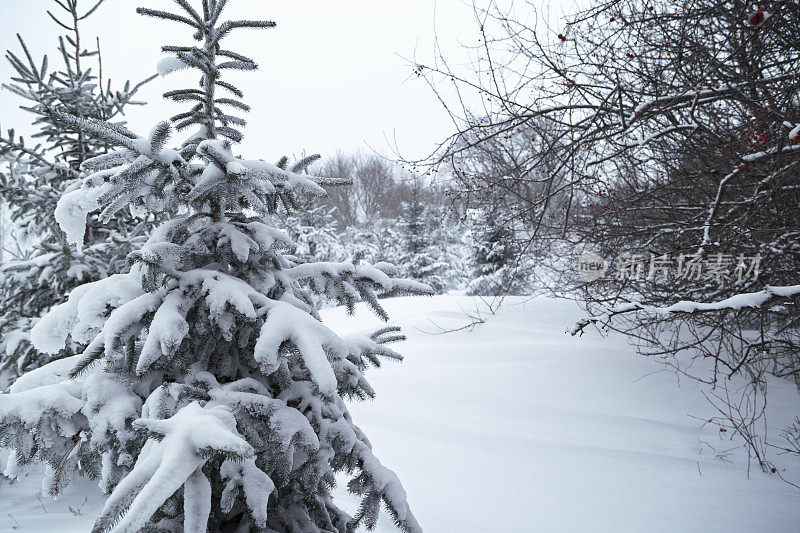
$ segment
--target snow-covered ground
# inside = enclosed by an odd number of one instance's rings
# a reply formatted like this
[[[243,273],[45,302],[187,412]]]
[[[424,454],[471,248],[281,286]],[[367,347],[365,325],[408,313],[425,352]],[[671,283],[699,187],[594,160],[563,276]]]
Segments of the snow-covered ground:
[[[578,339],[563,333],[580,314],[573,303],[550,299],[512,300],[475,330],[436,335],[437,327],[455,328],[468,322],[461,309],[474,309],[474,299],[457,296],[402,298],[385,302],[393,322],[402,326],[410,340],[396,347],[407,357],[403,364],[388,363],[368,376],[379,396],[375,401],[352,405],[353,417],[371,439],[378,458],[399,474],[419,522],[427,532],[661,532],[791,532],[800,529],[800,491],[755,467],[748,478],[744,453],[734,452],[723,461],[716,454],[738,445],[716,427],[697,421],[715,414],[694,384],[661,371],[657,362],[639,357],[622,337],[603,338],[591,332]],[[58,502],[37,497],[39,479],[34,476],[14,485],[0,481],[0,531],[88,531],[102,499],[89,482],[76,480]],[[770,383],[770,418],[774,432],[800,412],[800,399],[790,383]],[[354,319],[339,308],[324,311],[326,323],[342,334],[366,331],[380,323],[361,307]],[[800,480],[800,462],[781,455],[773,459],[788,479]],[[342,486],[336,495],[352,510],[356,503]],[[378,531],[395,531],[387,516]]]

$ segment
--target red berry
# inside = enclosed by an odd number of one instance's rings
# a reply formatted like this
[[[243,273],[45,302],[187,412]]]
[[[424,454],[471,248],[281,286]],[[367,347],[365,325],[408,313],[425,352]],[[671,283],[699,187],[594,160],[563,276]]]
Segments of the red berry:
[[[615,17],[611,17],[610,20],[610,22],[614,22],[616,20]]]
[[[558,37],[561,41],[566,41],[566,37],[562,34],[559,34]]]
[[[757,26],[763,22],[765,18],[764,13],[762,8],[758,8],[758,10],[750,14],[748,18],[748,22],[752,25]]]

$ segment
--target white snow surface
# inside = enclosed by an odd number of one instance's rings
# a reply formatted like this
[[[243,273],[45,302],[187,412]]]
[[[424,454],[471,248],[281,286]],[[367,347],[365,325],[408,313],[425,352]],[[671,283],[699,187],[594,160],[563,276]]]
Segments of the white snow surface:
[[[169,56],[161,59],[157,62],[156,69],[157,72],[162,78],[174,72],[188,68],[189,68],[189,65],[177,57]]]
[[[799,135],[800,137],[800,124],[797,125],[791,130],[788,136],[791,141],[795,141],[795,140]]]
[[[405,487],[412,510],[426,532],[773,532],[795,532],[800,521],[800,491],[753,467],[748,478],[745,455],[739,448],[720,461],[711,447],[723,451],[741,444],[715,426],[701,423],[715,414],[695,384],[664,371],[656,361],[641,357],[619,335],[603,339],[589,327],[582,338],[565,334],[565,329],[584,314],[572,302],[548,299],[508,299],[498,313],[473,330],[431,336],[438,326],[452,329],[470,322],[461,309],[473,310],[477,299],[448,294],[431,298],[409,297],[383,301],[394,323],[402,326],[410,340],[392,347],[407,356],[403,364],[388,363],[367,375],[378,394],[375,401],[351,404],[352,417],[370,439],[380,462],[395,471]],[[59,501],[40,496],[40,477],[37,472],[13,484],[0,476],[0,531],[88,531],[104,501],[94,484],[77,476]],[[777,379],[770,383],[769,421],[773,438],[800,410],[800,400],[792,384]],[[360,304],[355,319],[340,308],[323,310],[324,323],[341,335],[366,334],[381,324]],[[776,455],[771,458],[787,480],[800,481],[800,460]],[[346,492],[343,476],[335,496],[344,508],[353,513],[358,502]],[[389,516],[383,516],[376,531],[395,532]]]
[[[78,189],[65,193],[58,201],[54,214],[54,218],[65,234],[69,243],[77,245],[79,252],[84,243],[87,215],[99,208],[98,198],[105,190],[101,187],[90,189]]]

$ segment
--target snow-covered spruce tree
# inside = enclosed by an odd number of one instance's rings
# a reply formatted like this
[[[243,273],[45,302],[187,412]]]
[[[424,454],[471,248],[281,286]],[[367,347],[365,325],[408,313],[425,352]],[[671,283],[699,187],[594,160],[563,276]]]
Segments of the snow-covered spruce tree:
[[[454,211],[447,206],[434,204],[427,206],[428,212],[428,219],[431,226],[429,241],[434,248],[437,261],[443,266],[438,275],[443,281],[446,290],[460,288],[465,282],[464,273],[469,262],[471,249],[464,245],[464,227],[459,221]]]
[[[315,204],[320,200],[316,197],[303,196],[296,198],[296,209],[282,211],[273,215],[277,228],[287,234],[294,246],[285,257],[296,263],[323,262],[336,262],[351,258],[355,261],[366,256],[359,251],[348,254],[336,228],[336,222],[334,216],[335,208]],[[321,299],[316,302],[318,311],[327,303]],[[308,288],[306,283],[301,283],[301,287]]]
[[[397,477],[377,460],[366,437],[352,422],[344,401],[374,396],[362,372],[382,358],[401,359],[384,344],[402,339],[396,327],[385,327],[368,336],[342,338],[322,324],[314,309],[314,292],[352,308],[362,298],[383,318],[387,317],[374,293],[431,293],[423,284],[393,278],[390,265],[355,262],[295,264],[281,252],[294,246],[286,235],[266,223],[266,215],[282,205],[291,207],[297,194],[325,195],[324,186],[339,182],[302,174],[310,157],[291,166],[236,158],[231,141],[240,140],[243,121],[230,115],[222,105],[245,111],[241,91],[222,74],[257,68],[253,60],[224,48],[221,41],[234,29],[274,27],[274,22],[220,19],[225,0],[204,0],[198,11],[186,0],[175,0],[181,11],[175,13],[139,8],[142,14],[191,26],[199,46],[164,46],[173,59],[161,62],[162,72],[182,66],[200,71],[200,88],[171,91],[166,96],[191,102],[194,108],[176,118],[180,127],[194,125],[200,129],[177,149],[167,148],[171,125],[162,121],[146,139],[104,122],[61,115],[63,122],[78,125],[120,146],[119,150],[85,161],[83,185],[61,197],[59,221],[72,242],[82,243],[86,215],[98,209],[106,221],[130,204],[171,216],[133,256],[131,271],[81,286],[33,328],[34,346],[50,353],[62,349],[67,335],[88,346],[83,353],[54,362],[20,377],[0,400],[0,444],[13,449],[7,475],[30,462],[46,464],[45,490],[57,494],[77,468],[96,479],[110,495],[92,531],[343,531],[375,526],[382,501],[402,530],[420,532]],[[335,505],[331,493],[337,471],[353,474],[348,488],[363,499],[353,518]]]
[[[430,240],[430,236],[433,229],[429,221],[429,215],[426,204],[419,198],[418,190],[414,189],[410,200],[404,204],[403,214],[400,225],[403,236],[403,245],[401,259],[404,274],[412,278],[423,282],[430,286],[436,293],[443,293],[449,288],[444,275],[449,268],[449,264],[441,259],[445,252]]]
[[[512,229],[498,224],[493,213],[487,209],[473,213],[471,236],[473,248],[473,280],[469,283],[468,294],[486,295],[525,294],[529,289],[525,274],[527,269],[523,267],[524,261]]]
[[[322,205],[315,205],[314,198],[298,198],[297,208],[278,219],[278,226],[288,234],[296,246],[292,253],[299,262],[327,261],[342,261],[347,255],[339,233],[336,229],[335,208]]]
[[[82,42],[81,25],[103,2],[95,2],[85,8],[79,0],[55,3],[56,9],[49,14],[62,26],[71,30],[59,38],[58,53],[62,63],[59,69],[49,70],[47,56],[36,63],[23,39],[19,37],[22,55],[8,51],[6,57],[14,72],[14,80],[3,88],[25,99],[23,108],[31,113],[38,130],[33,136],[37,143],[32,145],[12,130],[0,135],[0,157],[3,169],[0,173],[0,196],[7,206],[13,226],[14,257],[2,266],[0,277],[0,371],[15,375],[47,362],[53,358],[35,351],[29,341],[29,332],[34,323],[54,305],[63,302],[74,286],[125,270],[127,253],[144,243],[147,225],[144,220],[127,213],[118,217],[113,225],[105,227],[92,222],[86,229],[86,244],[80,253],[68,244],[54,219],[54,210],[61,195],[71,187],[80,185],[80,166],[87,158],[107,152],[110,146],[107,140],[80,128],[57,123],[50,111],[107,121],[118,120],[127,105],[139,104],[131,100],[143,82],[136,85],[127,84],[118,92],[102,76],[102,69],[95,75],[90,65],[101,66],[99,46],[89,51]],[[58,356],[70,355],[75,347],[70,343]]]

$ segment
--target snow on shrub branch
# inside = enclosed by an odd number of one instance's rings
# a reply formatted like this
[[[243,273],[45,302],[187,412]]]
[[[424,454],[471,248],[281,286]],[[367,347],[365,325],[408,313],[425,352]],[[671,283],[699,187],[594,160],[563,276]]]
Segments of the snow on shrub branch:
[[[779,287],[768,287],[758,292],[738,294],[717,302],[706,303],[690,301],[681,301],[667,307],[659,307],[633,302],[610,308],[604,312],[595,316],[585,318],[577,322],[567,330],[571,335],[582,334],[584,329],[591,324],[608,324],[614,316],[634,312],[641,312],[659,315],[682,314],[689,314],[733,310],[739,310],[745,308],[769,308],[786,301],[796,299],[800,292],[800,285]]]

